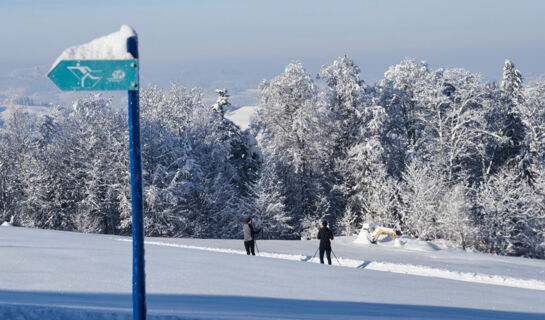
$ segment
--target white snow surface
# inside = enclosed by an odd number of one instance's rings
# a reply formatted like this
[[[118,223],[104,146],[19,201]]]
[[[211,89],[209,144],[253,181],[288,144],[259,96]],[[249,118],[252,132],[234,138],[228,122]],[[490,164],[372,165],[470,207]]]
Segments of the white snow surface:
[[[232,121],[239,126],[242,130],[246,130],[249,126],[251,121],[251,119],[255,114],[255,112],[257,108],[254,106],[244,106],[235,110],[227,112],[225,116],[227,118]]]
[[[319,265],[316,257],[309,263],[318,244],[316,240],[304,241],[257,240],[260,256],[253,257],[244,255],[242,240],[146,238],[146,274],[148,311],[149,319],[225,319],[229,320],[260,319],[545,319],[545,261],[468,252],[450,247],[445,243],[428,243],[429,250],[420,250],[422,244],[410,238],[401,238],[402,246],[396,247],[392,241],[369,245],[353,244],[354,238],[340,237],[333,240],[333,249],[341,265]],[[131,319],[131,263],[132,247],[130,237],[76,233],[11,227],[0,230],[0,319]]]
[[[54,69],[57,64],[62,60],[120,60],[135,59],[135,57],[127,51],[127,39],[137,35],[133,28],[127,25],[122,25],[119,31],[107,35],[93,40],[84,44],[71,47],[63,51],[51,67],[50,71]]]
[[[368,230],[362,229],[354,241],[354,243],[359,244],[368,245],[366,244],[371,244],[371,241],[369,240],[371,236]]]

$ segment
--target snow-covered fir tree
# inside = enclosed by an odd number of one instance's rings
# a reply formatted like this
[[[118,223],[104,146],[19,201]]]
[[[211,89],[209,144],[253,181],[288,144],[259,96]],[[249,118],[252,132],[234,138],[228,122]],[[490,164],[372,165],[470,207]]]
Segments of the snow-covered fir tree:
[[[495,145],[491,149],[491,160],[490,160],[492,172],[499,170],[505,165],[510,166],[519,166],[520,174],[525,174],[522,161],[523,143],[525,136],[525,129],[519,113],[519,105],[523,103],[522,78],[521,74],[510,60],[506,60],[504,68],[499,101],[500,105],[493,110],[492,114],[492,118],[489,122],[491,130],[497,137]]]
[[[213,105],[213,109],[217,112],[223,117],[225,113],[225,108],[227,108],[231,105],[228,99],[229,99],[230,95],[228,94],[228,90],[224,88],[225,89],[216,89],[216,93],[218,94],[218,98],[215,104]]]

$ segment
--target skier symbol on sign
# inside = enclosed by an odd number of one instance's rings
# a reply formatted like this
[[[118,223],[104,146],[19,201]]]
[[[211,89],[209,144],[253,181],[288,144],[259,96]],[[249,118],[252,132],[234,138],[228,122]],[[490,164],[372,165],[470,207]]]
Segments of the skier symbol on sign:
[[[75,66],[71,66],[67,67],[79,80],[80,78],[82,88],[87,87],[93,88],[95,85],[103,78],[92,74],[94,73],[101,72],[101,70],[93,70],[87,66],[82,66],[81,67],[79,63]],[[88,78],[90,82],[91,80],[91,85],[85,86],[85,82]]]

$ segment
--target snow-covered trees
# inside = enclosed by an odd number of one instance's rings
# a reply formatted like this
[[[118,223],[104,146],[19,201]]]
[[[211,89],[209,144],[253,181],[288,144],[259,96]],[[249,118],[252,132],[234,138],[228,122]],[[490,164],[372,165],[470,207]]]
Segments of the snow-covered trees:
[[[492,172],[498,171],[502,169],[504,165],[510,166],[515,165],[521,166],[524,165],[522,161],[523,141],[525,137],[525,128],[521,120],[519,112],[520,105],[524,103],[523,98],[522,75],[509,60],[506,60],[501,85],[500,95],[497,99],[497,103],[490,112],[489,130],[495,134],[496,140],[490,153],[490,161],[492,168]]]
[[[225,89],[216,89],[216,93],[218,94],[218,98],[216,104],[213,105],[214,110],[219,113],[221,117],[223,117],[225,112],[225,108],[229,107],[231,105],[229,101],[228,102],[229,97],[228,90],[224,88]]]
[[[403,234],[410,234],[422,239],[427,240],[435,239],[439,235],[441,227],[438,220],[440,202],[444,192],[444,186],[438,173],[433,170],[429,164],[416,161],[412,161],[406,167],[403,177],[400,195],[402,203],[400,207],[401,225]]]
[[[292,217],[288,215],[285,207],[286,197],[283,193],[281,182],[276,179],[275,172],[275,166],[274,159],[267,158],[263,164],[260,174],[260,178],[255,186],[255,215],[256,224],[260,225],[263,229],[263,237],[275,239],[279,239],[294,238],[293,234],[294,228],[291,223]]]
[[[437,170],[442,171],[450,182],[455,182],[467,175],[469,170],[474,170],[477,151],[483,123],[483,100],[482,85],[478,76],[461,69],[441,69],[430,73],[425,63],[417,63],[412,60],[405,60],[400,65],[390,68],[381,84],[381,101],[385,106],[389,116],[386,128],[385,143],[389,160],[391,172],[396,175],[401,174],[408,159],[416,157],[431,164]]]
[[[131,215],[128,164],[126,117],[122,111],[112,109],[109,102],[97,94],[75,101],[73,111],[58,109],[42,119],[33,119],[17,112],[2,130],[0,147],[4,150],[0,165],[2,172],[0,195],[9,201],[3,202],[2,219],[9,220],[15,216],[15,223],[25,226],[104,233],[129,233],[131,229]],[[142,91],[141,96],[145,199],[145,226],[147,235],[166,236],[235,237],[241,232],[238,226],[241,217],[255,211],[255,202],[251,195],[257,169],[257,162],[252,138],[203,102],[200,91],[173,86],[170,92],[151,87]]]
[[[427,87],[426,81],[430,76],[430,72],[425,62],[417,62],[411,59],[405,59],[399,64],[391,67],[386,71],[384,79],[379,82],[376,90],[380,92],[379,105],[383,106],[388,115],[384,130],[384,141],[383,145],[387,159],[388,169],[391,174],[399,178],[402,174],[407,160],[411,158],[414,154],[418,154],[424,146],[423,139],[423,124],[419,122],[422,112],[422,107],[416,97],[420,87]]]
[[[426,163],[419,163],[413,160],[406,168],[399,190],[401,200],[398,207],[401,222],[398,228],[405,234],[409,234],[425,240],[429,240],[441,238],[450,240],[464,247],[471,243],[474,236],[473,224],[471,220],[471,207],[467,198],[465,186],[461,184],[453,185],[444,180],[440,172],[435,171]]]
[[[3,220],[9,221],[13,217],[17,219],[21,204],[25,199],[23,191],[25,179],[21,174],[25,169],[24,162],[35,144],[37,136],[36,127],[36,119],[30,115],[19,111],[17,111],[10,115],[0,130],[0,214]]]
[[[537,204],[543,202],[543,196],[526,182],[543,172],[542,161],[538,159],[541,129],[539,93],[529,88],[524,92],[521,73],[516,70],[511,62],[506,61],[501,89],[493,84],[483,84],[477,76],[461,69],[441,69],[430,72],[425,64],[406,59],[399,65],[390,68],[378,89],[381,95],[379,100],[385,107],[388,114],[383,143],[389,173],[400,180],[398,202],[395,206],[400,213],[398,230],[424,238],[447,238],[465,246],[475,244],[482,249],[500,253],[535,255],[542,255],[536,246],[542,242],[539,228],[529,227],[538,221],[543,208]],[[511,215],[512,219],[504,219],[502,225],[511,225],[503,229],[494,217]],[[524,207],[531,207],[532,216],[524,213]],[[524,233],[528,241],[514,240]],[[506,198],[511,192],[514,196],[527,198]],[[508,242],[498,244],[496,240]],[[517,228],[513,227],[515,220]]]
[[[151,235],[162,236],[182,234],[186,232],[186,224],[191,218],[192,209],[187,210],[186,205],[191,205],[197,209],[198,204],[196,195],[200,178],[202,173],[197,162],[188,156],[191,146],[187,133],[192,113],[194,108],[203,109],[200,92],[174,86],[168,92],[154,87],[147,88],[141,92],[140,100],[142,123],[141,128],[144,177],[145,223],[146,232]],[[130,226],[131,216],[127,215],[124,219],[126,225]]]
[[[449,184],[457,183],[467,178],[478,165],[478,158],[474,156],[477,154],[481,127],[483,123],[482,114],[483,96],[479,77],[463,69],[440,70],[432,74],[428,87],[421,88],[416,99],[422,104],[424,112],[419,120],[423,124],[424,132],[422,155],[429,160],[433,167],[443,175]]]
[[[220,108],[207,106],[202,101],[202,93],[194,89],[190,90],[174,85],[168,92],[152,87],[142,92],[143,142],[145,201],[147,233],[153,235],[208,237],[235,237],[242,231],[237,227],[243,217],[254,211],[253,201],[250,197],[250,189],[255,180],[256,162],[255,156],[251,151],[251,140],[230,121],[224,118]]]
[[[325,133],[327,132],[327,145],[329,149],[329,170],[328,175],[331,191],[330,201],[332,205],[332,217],[335,221],[340,217],[340,226],[344,234],[351,235],[362,221],[362,216],[372,216],[374,211],[366,200],[370,199],[372,194],[385,177],[382,162],[382,148],[380,140],[384,112],[382,107],[374,105],[368,87],[359,77],[360,70],[351,59],[345,56],[336,60],[330,65],[324,66],[318,74],[318,79],[325,79],[327,86],[324,104],[327,112],[322,115]]]
[[[293,220],[296,234],[306,235],[311,225],[317,222],[328,213],[328,201],[322,178],[325,161],[326,149],[323,143],[323,132],[320,125],[317,90],[311,77],[304,69],[300,63],[291,63],[286,68],[283,74],[268,82],[264,82],[260,85],[258,94],[260,99],[258,118],[260,127],[257,136],[265,163],[269,159],[275,159],[275,179],[282,184],[281,196],[285,197],[285,206]]]
[[[81,172],[79,176],[82,200],[78,205],[75,217],[76,227],[79,231],[106,233],[116,233],[119,223],[119,213],[118,200],[124,193],[128,185],[128,173],[126,121],[126,117],[119,111],[113,111],[110,107],[110,102],[98,96],[93,95],[86,99],[80,99],[74,105],[74,111],[69,119],[72,125],[80,130],[74,130],[77,145],[70,149],[78,153],[71,156],[71,159],[79,159],[75,165]]]
[[[25,168],[22,173],[25,178],[24,189],[25,198],[19,212],[19,223],[23,225],[86,232],[117,233],[119,221],[119,198],[126,186],[126,163],[125,122],[123,117],[110,109],[109,102],[97,95],[92,95],[87,98],[77,100],[71,113],[59,109],[39,123],[39,135],[36,140],[35,147],[26,155]]]
[[[507,60],[501,84],[483,82],[479,76],[462,69],[430,69],[426,63],[408,59],[388,69],[383,79],[373,86],[361,80],[359,67],[345,55],[322,68],[314,79],[298,62],[289,64],[282,74],[258,87],[259,107],[250,129],[243,131],[224,116],[230,98],[226,89],[217,90],[217,103],[206,105],[201,90],[174,85],[168,90],[151,87],[141,90],[142,141],[145,195],[145,226],[147,235],[157,236],[234,238],[240,236],[242,219],[251,215],[268,238],[313,238],[322,220],[327,220],[338,235],[350,235],[367,221],[393,228],[400,233],[428,240],[447,239],[462,246],[502,254],[545,258],[545,81],[523,83],[521,73]],[[40,119],[21,112],[13,113],[0,129],[0,218],[24,226],[93,232],[127,234],[131,232],[131,214],[127,151],[126,114],[110,107],[110,102],[97,94],[76,101],[73,110],[58,108]]]
[[[493,176],[481,186],[477,193],[478,225],[480,229],[478,247],[483,250],[500,254],[521,255],[543,257],[544,250],[543,243],[545,239],[545,196],[542,190],[533,187],[520,177],[517,167],[503,170]]]
[[[530,181],[537,182],[537,178],[544,169],[545,163],[545,81],[540,80],[527,87],[524,92],[524,103],[517,104],[518,114],[525,129],[524,149],[524,159],[526,162]]]

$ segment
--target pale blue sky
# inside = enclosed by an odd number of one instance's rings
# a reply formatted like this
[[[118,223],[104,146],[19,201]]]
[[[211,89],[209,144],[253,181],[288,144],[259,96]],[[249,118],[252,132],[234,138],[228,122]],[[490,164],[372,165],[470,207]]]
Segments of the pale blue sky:
[[[132,25],[140,36],[141,72],[143,80],[164,85],[173,80],[206,87],[254,87],[261,79],[269,78],[282,72],[285,65],[293,60],[300,60],[311,74],[315,74],[321,66],[344,54],[355,60],[362,70],[362,78],[371,83],[381,78],[388,66],[398,63],[405,56],[428,61],[432,68],[445,67],[461,67],[483,74],[486,79],[500,79],[505,58],[510,58],[527,78],[534,78],[545,73],[545,1],[491,1],[374,0],[350,1],[346,0],[326,1],[251,1],[163,1],[70,1],[66,0],[26,1],[0,0],[0,71],[8,74],[12,69],[36,66],[49,66],[66,47],[82,43],[117,30],[124,23]]]

